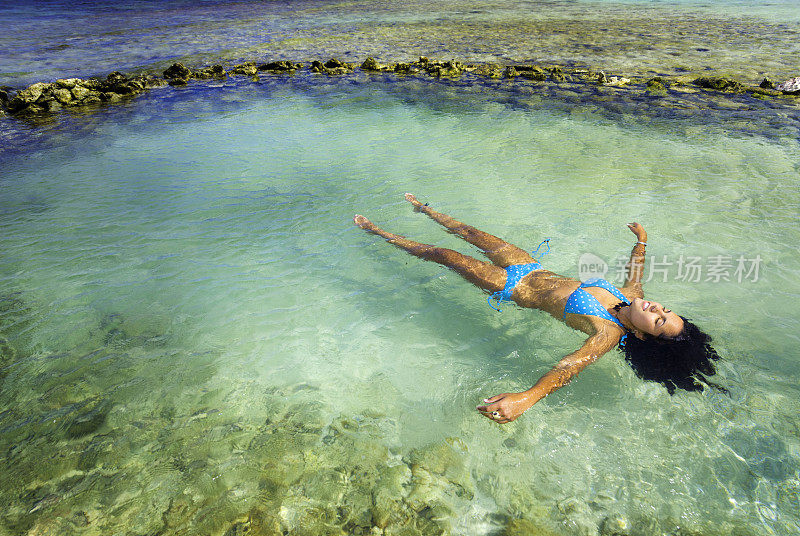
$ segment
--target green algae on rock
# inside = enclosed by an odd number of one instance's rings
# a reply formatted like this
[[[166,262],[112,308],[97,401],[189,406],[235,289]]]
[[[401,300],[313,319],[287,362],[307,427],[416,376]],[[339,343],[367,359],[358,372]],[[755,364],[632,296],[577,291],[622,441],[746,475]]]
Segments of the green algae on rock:
[[[737,81],[731,79],[719,77],[700,77],[695,79],[693,83],[698,86],[703,88],[716,90],[717,91],[722,91],[740,93],[745,91],[745,87]]]

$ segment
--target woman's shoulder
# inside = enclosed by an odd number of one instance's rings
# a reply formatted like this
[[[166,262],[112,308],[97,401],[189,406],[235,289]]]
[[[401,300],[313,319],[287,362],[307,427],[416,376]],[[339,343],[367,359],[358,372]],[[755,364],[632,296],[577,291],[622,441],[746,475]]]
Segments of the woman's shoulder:
[[[644,298],[643,289],[641,283],[636,282],[630,285],[631,286],[620,287],[621,293],[630,301],[636,298]]]

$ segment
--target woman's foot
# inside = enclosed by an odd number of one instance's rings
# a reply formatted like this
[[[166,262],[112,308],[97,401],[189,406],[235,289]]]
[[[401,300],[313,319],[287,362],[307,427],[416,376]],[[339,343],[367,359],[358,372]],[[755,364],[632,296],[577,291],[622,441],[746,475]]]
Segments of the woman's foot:
[[[355,215],[353,219],[354,222],[357,226],[366,231],[384,238],[387,240],[392,241],[406,238],[401,235],[397,235],[386,231],[378,227],[365,217],[361,215]]]
[[[405,195],[405,199],[413,205],[416,211],[421,211],[422,207],[427,206],[420,203],[414,195],[410,193],[406,193]]]
[[[355,224],[362,229],[369,231],[373,230],[375,228],[374,224],[365,217],[358,214],[354,216],[353,220]]]

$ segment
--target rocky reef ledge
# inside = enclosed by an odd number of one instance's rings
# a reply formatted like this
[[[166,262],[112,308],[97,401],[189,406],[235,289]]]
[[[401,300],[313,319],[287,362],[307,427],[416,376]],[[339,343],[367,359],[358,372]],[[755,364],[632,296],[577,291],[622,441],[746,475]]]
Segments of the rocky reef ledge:
[[[0,110],[4,113],[20,117],[40,116],[57,112],[66,107],[91,106],[106,103],[115,103],[166,83],[164,79],[152,76],[141,76],[129,77],[115,70],[104,79],[92,78],[83,80],[78,78],[60,79],[50,83],[39,82],[15,92],[12,88],[5,86],[0,87]]]
[[[157,87],[166,86],[185,86],[194,80],[225,79],[229,77],[248,77],[257,82],[260,73],[291,75],[299,73],[333,76],[347,75],[359,71],[365,74],[390,73],[400,76],[415,76],[439,78],[456,78],[469,74],[478,81],[502,79],[521,83],[562,84],[604,86],[656,99],[669,92],[686,93],[707,92],[712,100],[720,94],[743,96],[772,101],[794,107],[800,105],[800,76],[777,84],[766,78],[757,86],[750,86],[733,79],[721,77],[675,77],[627,78],[621,75],[610,75],[608,71],[549,64],[465,64],[456,60],[436,61],[424,57],[412,62],[380,63],[370,56],[360,66],[335,59],[298,63],[284,60],[265,63],[247,62],[226,68],[221,64],[195,69],[176,62],[159,76],[153,73],[131,76],[115,71],[103,78],[73,78],[36,83],[22,90],[0,85],[0,115],[33,119],[56,113],[66,108],[84,108],[120,102]]]

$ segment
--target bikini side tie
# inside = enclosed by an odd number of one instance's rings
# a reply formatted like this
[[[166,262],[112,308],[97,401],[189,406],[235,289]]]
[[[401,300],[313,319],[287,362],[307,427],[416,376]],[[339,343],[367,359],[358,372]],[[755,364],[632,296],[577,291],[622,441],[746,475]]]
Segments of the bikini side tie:
[[[550,250],[550,238],[547,238],[539,244],[535,251],[530,254],[535,262],[525,264],[511,265],[505,268],[507,275],[507,279],[506,284],[503,290],[494,292],[487,298],[487,302],[490,307],[499,312],[503,311],[491,304],[492,298],[499,303],[503,301],[510,301],[513,290],[522,278],[531,272],[536,270],[541,269],[541,265],[535,258],[542,246],[547,244],[547,250],[542,254],[540,258],[545,256]]]

